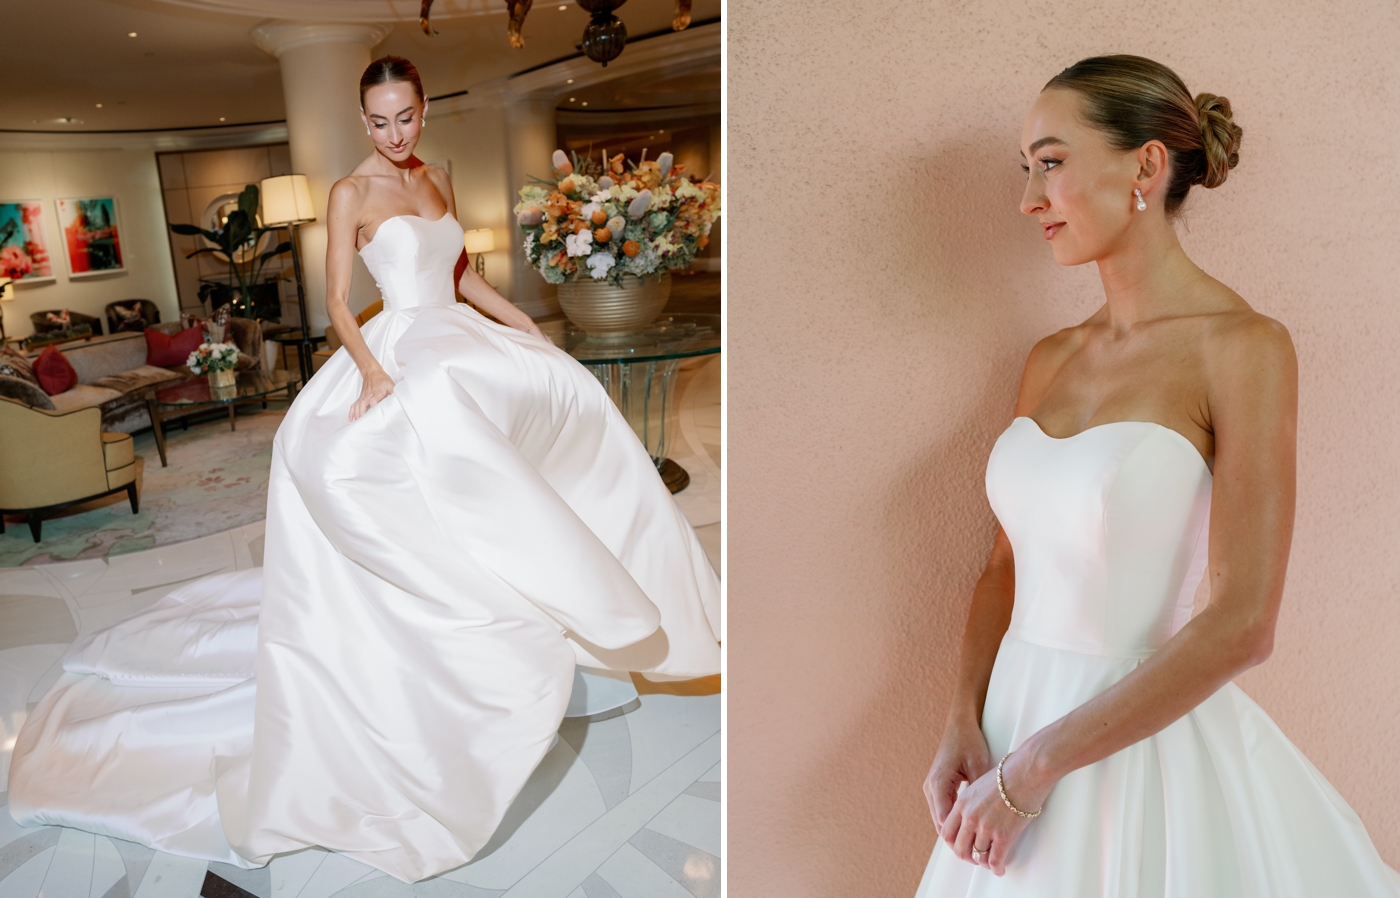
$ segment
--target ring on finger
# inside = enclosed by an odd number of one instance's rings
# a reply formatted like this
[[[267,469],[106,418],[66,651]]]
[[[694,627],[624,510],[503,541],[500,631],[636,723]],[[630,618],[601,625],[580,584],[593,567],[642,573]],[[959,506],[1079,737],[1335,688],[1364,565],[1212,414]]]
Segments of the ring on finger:
[[[978,862],[987,856],[990,850],[990,846],[985,849],[978,849],[974,847],[971,852],[973,861]]]

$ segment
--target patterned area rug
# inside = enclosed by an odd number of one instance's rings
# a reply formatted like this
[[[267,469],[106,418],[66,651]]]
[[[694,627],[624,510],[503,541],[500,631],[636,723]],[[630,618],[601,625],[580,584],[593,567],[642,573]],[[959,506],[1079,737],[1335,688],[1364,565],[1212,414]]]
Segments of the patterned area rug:
[[[167,443],[168,467],[161,468],[153,434],[149,430],[135,435],[141,512],[133,515],[124,493],[70,509],[60,516],[42,521],[42,542],[35,544],[22,516],[6,516],[4,534],[0,536],[0,568],[113,556],[185,541],[259,521],[265,517],[272,440],[284,414],[287,403],[271,402],[267,411],[255,406],[239,408],[235,431],[230,431],[227,417],[205,419],[182,430],[178,422],[168,422]]]

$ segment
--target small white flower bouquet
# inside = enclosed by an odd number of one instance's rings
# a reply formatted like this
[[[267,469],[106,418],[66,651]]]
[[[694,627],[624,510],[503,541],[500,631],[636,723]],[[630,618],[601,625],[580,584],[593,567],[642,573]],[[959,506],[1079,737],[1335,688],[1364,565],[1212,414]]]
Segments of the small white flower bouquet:
[[[238,359],[239,349],[235,343],[201,343],[198,348],[189,355],[186,364],[193,374],[234,370]]]

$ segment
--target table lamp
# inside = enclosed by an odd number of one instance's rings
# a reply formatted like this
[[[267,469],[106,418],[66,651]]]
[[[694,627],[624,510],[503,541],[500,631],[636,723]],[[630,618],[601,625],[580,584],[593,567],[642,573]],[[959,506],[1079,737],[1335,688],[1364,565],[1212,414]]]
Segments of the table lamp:
[[[0,277],[0,303],[11,301],[15,299],[14,279],[7,277]],[[0,306],[0,344],[2,346],[6,338],[4,327],[4,311],[3,306]]]
[[[484,259],[482,254],[495,250],[493,231],[489,228],[466,230],[464,238],[464,248],[468,255],[473,257],[476,272],[484,279]]]
[[[289,228],[301,326],[301,342],[298,347],[298,359],[303,384],[310,380],[313,347],[310,338],[310,323],[305,303],[304,287],[300,268],[296,229],[298,225],[316,220],[307,178],[305,174],[291,174],[264,179],[260,182],[261,216],[264,227]]]

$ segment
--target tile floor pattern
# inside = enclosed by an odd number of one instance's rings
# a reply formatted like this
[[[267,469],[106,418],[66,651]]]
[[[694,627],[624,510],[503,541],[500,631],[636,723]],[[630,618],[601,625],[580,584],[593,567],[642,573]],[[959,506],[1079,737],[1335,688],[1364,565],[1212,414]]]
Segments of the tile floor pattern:
[[[534,774],[482,856],[471,864],[411,887],[344,856],[313,849],[275,858],[267,867],[251,871],[163,854],[128,842],[59,827],[20,828],[6,813],[0,813],[0,898],[189,898],[202,892],[216,898],[218,880],[204,881],[210,873],[259,898],[386,898],[417,895],[452,898],[710,898],[719,896],[720,866],[719,696],[643,695],[636,711],[603,720],[566,719],[558,742]],[[152,604],[174,586],[206,574],[243,569],[261,564],[264,526],[261,522],[193,541],[117,557],[0,570],[0,790],[6,790],[10,754],[24,717],[59,675],[62,654],[75,639]]]
[[[441,898],[712,898],[720,894],[720,696],[642,695],[640,708],[605,720],[566,719],[559,740],[535,773],[479,860],[429,881],[409,886],[344,856],[314,849],[275,858],[267,867],[253,871],[167,855],[128,842],[59,827],[20,828],[0,810],[0,898],[241,898],[248,894],[266,898],[395,898],[420,895]],[[209,574],[262,564],[264,523],[260,520],[198,538],[126,554],[108,551],[76,560],[0,568],[0,806],[6,805],[10,754],[26,715],[59,675],[62,655],[74,640],[146,607],[179,584]],[[717,567],[720,541],[720,370],[718,357],[686,363],[678,388],[673,457],[691,473],[691,485],[676,497]],[[217,459],[229,452],[253,454],[243,439],[220,440],[228,425],[192,425],[190,432]],[[239,434],[261,432],[239,418]]]

